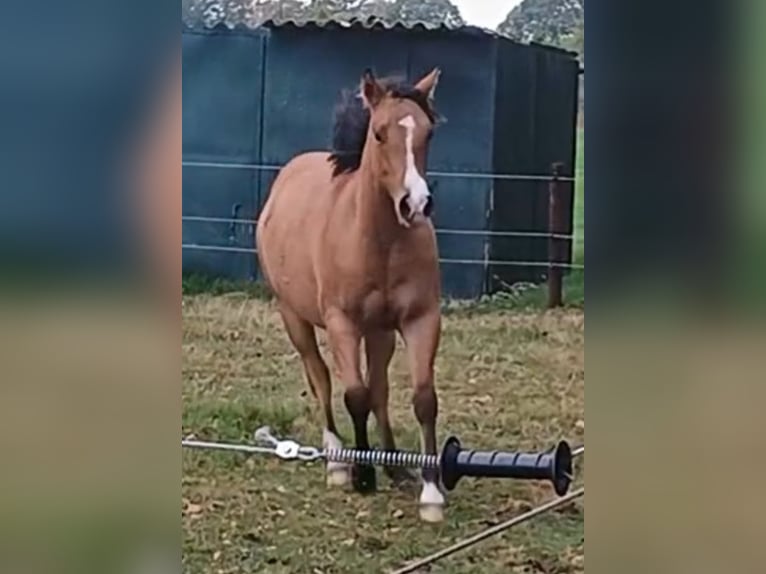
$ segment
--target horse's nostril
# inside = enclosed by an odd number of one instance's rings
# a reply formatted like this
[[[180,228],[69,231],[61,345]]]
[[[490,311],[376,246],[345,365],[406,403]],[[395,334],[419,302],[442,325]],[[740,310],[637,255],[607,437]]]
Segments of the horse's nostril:
[[[433,211],[434,204],[432,196],[429,196],[426,201],[426,203],[423,210],[423,214],[427,217],[430,217]]]
[[[401,215],[405,219],[410,219],[411,213],[409,202],[409,194],[405,194],[400,200],[399,205],[399,211]]]

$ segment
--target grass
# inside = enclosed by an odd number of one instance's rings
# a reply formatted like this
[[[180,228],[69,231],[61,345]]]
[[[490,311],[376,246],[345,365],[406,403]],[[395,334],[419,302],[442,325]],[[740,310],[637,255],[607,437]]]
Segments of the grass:
[[[241,280],[233,280],[225,278],[209,276],[198,273],[184,273],[182,279],[182,295],[223,295],[233,293],[238,293],[247,295],[254,298],[266,300],[271,299],[271,294],[264,284],[260,282]]]
[[[545,309],[547,300],[547,292],[544,285],[518,284],[491,295],[487,295],[477,300],[444,300],[442,311],[447,314],[454,312],[489,313],[500,311]],[[182,281],[182,292],[184,296],[207,295],[215,296],[226,295],[250,298],[262,301],[269,301],[273,296],[262,283],[243,280],[232,280],[195,274],[184,274]],[[565,308],[580,308],[584,306],[583,271],[573,270],[564,279]]]
[[[446,521],[440,526],[425,525],[417,520],[417,489],[400,490],[392,486],[382,472],[378,473],[379,493],[365,497],[348,490],[327,489],[321,465],[284,463],[268,457],[247,458],[234,454],[184,451],[182,484],[183,570],[189,574],[217,574],[247,572],[318,574],[386,572],[514,515],[554,495],[548,484],[465,479],[449,494]],[[481,313],[474,308],[456,308],[446,315],[436,372],[440,405],[439,440],[455,433],[465,445],[476,448],[545,449],[564,437],[574,444],[584,440],[584,313],[577,308],[544,312],[486,307]],[[183,431],[207,439],[248,441],[258,425],[270,424],[280,433],[312,445],[321,445],[321,420],[304,380],[300,360],[288,340],[272,302],[244,293],[183,297]],[[582,503],[542,517],[438,563],[431,571],[448,574],[469,573],[542,572],[573,573],[584,571],[583,508]],[[418,431],[411,409],[407,367],[400,347],[391,366],[391,417],[397,439],[403,448],[418,449]],[[349,418],[342,406],[341,385],[334,381],[335,408],[343,436],[351,437]],[[373,422],[370,436],[377,443]]]
[[[440,526],[425,525],[417,520],[417,490],[400,491],[378,472],[379,493],[364,497],[348,490],[327,489],[321,465],[283,463],[268,457],[248,458],[233,454],[184,452],[182,487],[183,567],[186,574],[220,574],[246,572],[331,574],[388,571],[528,509],[553,495],[548,484],[464,479],[448,497],[447,520]],[[544,313],[545,287],[516,286],[476,302],[445,302],[444,330],[435,372],[440,404],[439,439],[453,433],[471,448],[545,449],[562,437],[576,444],[584,439],[584,273],[573,270],[565,279],[566,308]],[[249,442],[254,429],[267,423],[279,433],[313,445],[321,444],[321,422],[303,376],[300,360],[286,337],[270,297],[261,284],[187,275],[183,281],[183,431],[201,438]],[[436,564],[430,571],[435,573],[584,572],[584,513],[582,500],[570,508],[549,514]],[[400,347],[391,366],[391,417],[400,447],[418,450],[419,438],[410,403],[407,367]],[[574,216],[575,262],[584,263],[584,131],[579,129]],[[342,435],[352,437],[348,418],[342,407],[341,386],[335,383],[334,398]],[[583,476],[582,462],[578,462],[577,476]]]

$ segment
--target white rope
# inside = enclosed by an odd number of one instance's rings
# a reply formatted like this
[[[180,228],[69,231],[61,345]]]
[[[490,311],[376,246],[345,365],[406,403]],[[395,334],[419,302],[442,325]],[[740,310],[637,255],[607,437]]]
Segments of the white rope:
[[[204,245],[196,244],[190,244],[184,243],[182,245],[182,249],[186,249],[200,251],[216,251],[223,252],[244,253],[257,254],[257,250],[250,248],[246,248],[223,246]]]
[[[472,236],[507,237],[548,238],[566,240],[575,240],[576,238],[570,234],[564,234],[545,232],[505,231],[440,228],[436,228],[435,233],[442,235],[465,235]],[[182,216],[183,221],[206,223],[214,223],[242,225],[257,225],[257,220],[252,220],[237,218],[230,218],[199,216]],[[577,238],[578,243],[584,238]]]
[[[502,174],[497,173],[428,171],[426,176],[460,179],[493,179],[517,181],[549,181],[574,182],[575,178],[566,176],[540,175]],[[236,169],[260,171],[278,171],[282,169],[282,165],[229,162],[203,161],[189,161],[182,161],[182,167],[203,168],[228,169]]]
[[[486,259],[485,260],[463,259],[442,258],[438,260],[441,263],[464,264],[478,264],[504,266],[524,266],[550,268],[564,268],[584,270],[584,265],[580,264],[572,264],[551,262],[531,261],[513,261]]]
[[[503,266],[520,266],[550,268],[564,268],[584,270],[584,265],[580,264],[575,264],[535,261],[513,261],[486,259],[482,260],[476,259],[464,259],[440,258],[439,263],[458,264],[494,265]],[[218,246],[184,243],[181,248],[191,250],[257,254],[257,249],[225,246]]]
[[[182,447],[206,450],[215,450],[239,452],[247,454],[268,454],[273,455],[277,453],[274,447],[264,447],[249,445],[211,442],[187,439],[181,441]]]
[[[561,506],[563,506],[584,495],[586,489],[582,487],[560,498],[554,499],[525,513],[512,518],[507,521],[485,530],[437,552],[418,560],[392,572],[391,574],[408,574],[473,545],[542,514]]]

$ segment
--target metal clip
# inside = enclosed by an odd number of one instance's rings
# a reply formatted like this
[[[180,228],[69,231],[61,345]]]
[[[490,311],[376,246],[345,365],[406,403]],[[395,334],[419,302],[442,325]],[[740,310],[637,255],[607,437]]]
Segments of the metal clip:
[[[299,449],[298,455],[297,455],[300,460],[307,461],[312,461],[323,457],[323,452],[315,447],[308,447],[304,446]]]
[[[283,459],[288,460],[296,459],[304,461],[312,461],[321,458],[323,455],[322,451],[314,447],[301,446],[300,444],[292,440],[278,440],[272,433],[270,427],[265,426],[256,430],[254,437],[257,442],[273,447],[276,455]]]
[[[274,437],[271,431],[271,427],[265,426],[257,429],[254,434],[254,438],[256,442],[259,442],[276,448],[279,441]]]
[[[297,442],[289,440],[277,441],[275,452],[276,455],[283,459],[294,459],[298,457],[301,447]]]

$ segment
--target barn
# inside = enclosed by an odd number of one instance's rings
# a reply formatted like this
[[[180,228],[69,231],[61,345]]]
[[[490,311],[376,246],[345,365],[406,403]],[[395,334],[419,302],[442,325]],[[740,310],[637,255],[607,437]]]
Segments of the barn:
[[[553,162],[562,163],[566,233],[571,233],[573,184],[565,179],[574,177],[579,66],[574,54],[545,46],[520,44],[480,28],[415,25],[386,25],[374,20],[349,23],[272,21],[253,29],[242,27],[186,28],[183,33],[183,270],[234,279],[259,280],[259,272],[254,250],[254,225],[279,167],[299,152],[329,148],[333,107],[342,88],[354,88],[364,68],[371,67],[380,75],[400,74],[412,79],[439,65],[443,71],[437,98],[438,109],[448,119],[433,140],[428,172],[437,202],[434,220],[438,235],[444,295],[469,300],[518,281],[540,281],[545,277],[548,254],[548,179]]]

